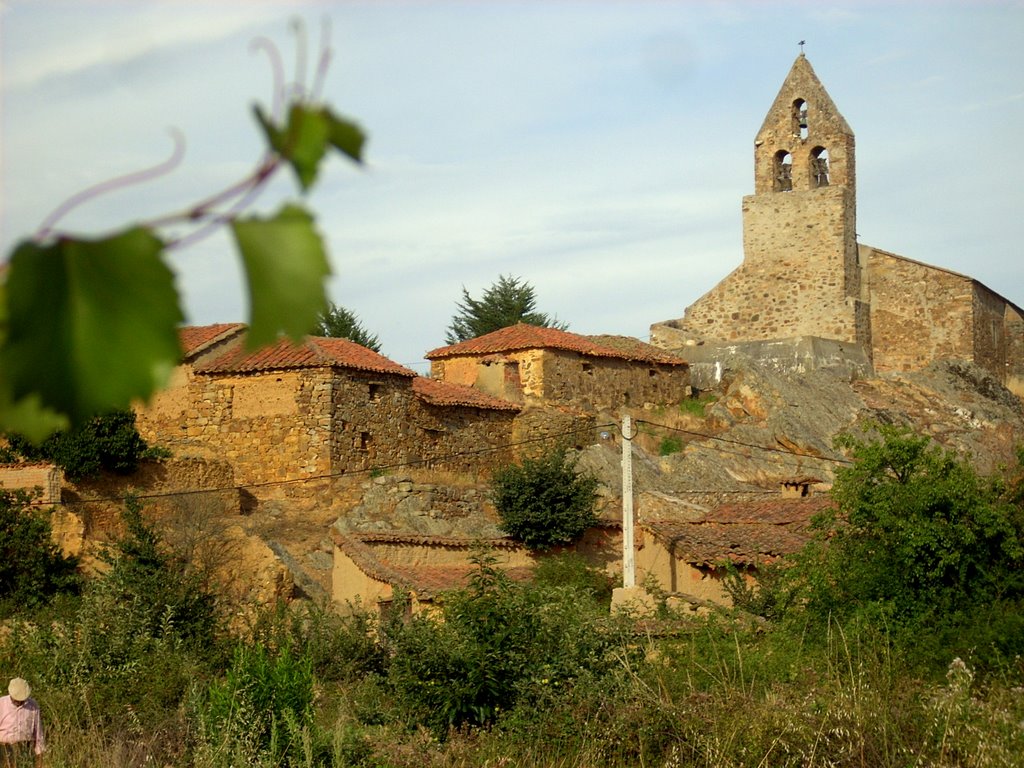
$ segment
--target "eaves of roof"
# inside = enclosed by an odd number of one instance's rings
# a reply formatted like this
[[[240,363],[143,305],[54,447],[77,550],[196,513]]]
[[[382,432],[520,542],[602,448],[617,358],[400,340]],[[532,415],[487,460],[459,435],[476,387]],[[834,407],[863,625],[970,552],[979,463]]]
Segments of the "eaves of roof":
[[[295,343],[288,339],[281,339],[275,343],[256,350],[248,350],[241,346],[226,351],[221,355],[195,366],[196,373],[211,374],[233,374],[256,373],[278,370],[313,368],[345,368],[412,378],[416,377],[416,373],[367,348],[346,339],[313,337],[308,337],[301,343]]]
[[[609,336],[584,336],[553,328],[548,328],[519,323],[470,340],[432,350],[425,355],[428,360],[440,360],[453,357],[483,355],[537,349],[569,351],[589,357],[610,358],[661,365],[688,366],[687,362],[681,358],[630,337]]]
[[[426,403],[439,406],[463,406],[491,410],[499,410],[517,412],[521,410],[521,406],[512,402],[488,395],[472,387],[445,382],[421,376],[413,379],[412,385],[414,394]]]

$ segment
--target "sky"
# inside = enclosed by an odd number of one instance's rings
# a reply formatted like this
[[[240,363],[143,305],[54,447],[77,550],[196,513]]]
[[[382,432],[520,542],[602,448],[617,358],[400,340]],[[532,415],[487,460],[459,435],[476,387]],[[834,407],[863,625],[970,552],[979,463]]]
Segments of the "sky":
[[[314,53],[327,30],[333,55],[322,98],[368,132],[364,167],[332,158],[305,204],[314,212],[332,264],[328,298],[354,312],[391,359],[426,374],[425,353],[441,345],[464,288],[477,298],[503,274],[532,285],[540,309],[582,334],[620,334],[648,340],[650,324],[676,317],[742,262],[741,197],[753,192],[753,139],[801,48],[856,136],[859,242],[973,277],[1017,304],[1024,305],[1024,140],[1024,2],[719,2],[575,0],[350,2],[1,0],[0,16],[0,260],[35,230],[62,201],[95,183],[158,164],[172,155],[174,130],[184,137],[185,157],[172,173],[92,200],[60,221],[60,230],[91,236],[181,210],[244,177],[260,158],[264,144],[252,116],[252,104],[271,105],[273,78],[269,58],[253,41],[273,40],[288,73],[311,83]],[[244,280],[227,233],[220,232],[168,255],[189,324],[245,321],[248,311]],[[265,214],[300,195],[290,175],[282,172],[251,207]]]

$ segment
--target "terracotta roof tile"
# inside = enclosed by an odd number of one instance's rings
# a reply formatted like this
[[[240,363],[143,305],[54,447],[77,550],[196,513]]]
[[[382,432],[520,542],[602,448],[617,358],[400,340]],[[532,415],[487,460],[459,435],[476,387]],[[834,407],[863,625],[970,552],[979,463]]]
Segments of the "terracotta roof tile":
[[[412,381],[414,393],[424,401],[430,404],[444,406],[448,405],[472,407],[493,410],[520,411],[522,407],[509,401],[490,396],[472,387],[445,382],[421,376]]]
[[[519,323],[470,340],[436,349],[426,354],[426,358],[431,360],[466,355],[482,355],[531,349],[554,349],[575,352],[586,356],[612,358],[668,365],[687,365],[685,360],[660,349],[628,337],[610,336],[584,336],[553,328],[547,328]]]
[[[747,565],[774,560],[778,557],[795,553],[804,547],[811,537],[808,526],[812,517],[832,505],[831,499],[825,496],[802,499],[775,499],[771,501],[738,502],[721,505],[696,521],[664,520],[645,522],[644,526],[677,556],[693,564],[710,565],[726,560]]]
[[[187,359],[203,351],[214,343],[224,340],[234,335],[239,334],[247,328],[243,323],[221,323],[202,326],[186,326],[178,328],[179,342],[183,353],[183,357]]]
[[[444,592],[462,588],[468,585],[470,578],[479,569],[474,565],[452,566],[393,567],[401,582],[401,586],[414,590],[418,599],[432,599]],[[533,570],[527,567],[503,568],[505,574],[514,581],[525,582],[531,578]]]
[[[289,339],[282,339],[273,344],[251,352],[243,347],[227,351],[222,355],[196,367],[197,373],[252,373],[275,370],[321,367],[347,368],[410,377],[417,376],[414,372],[367,348],[345,339],[312,337],[307,337],[303,343],[295,344]]]
[[[442,592],[466,586],[470,577],[478,569],[474,564],[435,566],[409,566],[381,559],[373,547],[374,543],[400,543],[424,546],[445,546],[469,550],[483,543],[499,549],[513,549],[521,546],[509,538],[485,540],[400,533],[343,532],[335,527],[332,531],[333,540],[365,574],[377,580],[394,586],[414,590],[419,599],[432,599]],[[503,569],[512,579],[519,581],[529,580],[533,570],[527,566]]]
[[[733,502],[720,505],[706,514],[701,522],[712,522],[725,524],[756,523],[771,525],[787,525],[792,524],[806,526],[812,517],[833,505],[831,498],[825,494],[806,498],[777,498],[768,500]]]

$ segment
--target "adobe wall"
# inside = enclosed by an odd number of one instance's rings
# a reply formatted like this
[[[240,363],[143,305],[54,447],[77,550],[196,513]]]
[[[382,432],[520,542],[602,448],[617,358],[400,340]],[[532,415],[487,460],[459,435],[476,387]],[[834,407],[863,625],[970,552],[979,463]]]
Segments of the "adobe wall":
[[[63,474],[59,468],[49,463],[36,463],[32,464],[0,464],[0,489],[8,491],[21,490],[31,493],[39,492],[40,496],[35,501],[42,504],[53,504],[60,501],[61,489],[63,481]]]
[[[677,592],[724,605],[732,605],[732,600],[722,585],[720,576],[710,569],[701,569],[676,557],[648,531],[639,525],[635,532],[636,551],[635,556],[636,582],[641,585],[646,579],[653,578],[658,587],[669,593]]]
[[[860,247],[868,268],[874,364],[878,372],[921,369],[936,359],[961,359],[971,361],[975,359],[973,322],[975,298],[971,279],[865,246]]]

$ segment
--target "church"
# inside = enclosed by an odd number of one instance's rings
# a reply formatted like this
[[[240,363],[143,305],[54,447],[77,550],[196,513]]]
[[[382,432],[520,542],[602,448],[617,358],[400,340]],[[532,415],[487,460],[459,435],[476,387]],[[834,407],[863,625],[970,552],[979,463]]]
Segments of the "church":
[[[1019,396],[1024,396],[1024,310],[973,278],[856,241],[856,161],[854,133],[823,86],[803,52],[793,64],[754,141],[754,193],[742,199],[744,262],[684,311],[684,317],[651,325],[651,344],[676,351],[692,363],[717,362],[738,351],[788,368],[842,367],[855,376],[920,369],[939,359],[967,360],[981,366]]]

